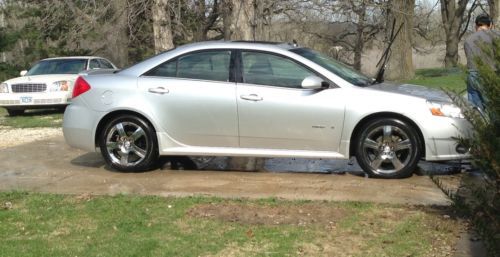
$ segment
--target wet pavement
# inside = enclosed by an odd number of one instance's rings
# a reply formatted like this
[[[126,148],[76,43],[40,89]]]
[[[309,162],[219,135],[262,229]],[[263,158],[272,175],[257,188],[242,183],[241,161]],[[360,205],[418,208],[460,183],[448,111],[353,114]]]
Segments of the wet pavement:
[[[346,161],[290,159],[267,159],[264,166],[267,172],[241,172],[225,170],[225,158],[204,158],[195,160],[203,170],[175,170],[161,169],[140,173],[120,173],[107,168],[99,153],[89,153],[66,146],[62,136],[57,137],[0,150],[0,191],[17,190],[70,194],[80,194],[87,193],[99,195],[133,194],[169,196],[186,196],[199,195],[229,198],[270,198],[347,201],[359,201],[427,205],[450,205],[450,201],[427,176],[416,176],[400,180],[385,180],[365,178],[356,164],[351,165]],[[422,163],[424,169],[440,172],[449,170],[449,166],[436,164]]]

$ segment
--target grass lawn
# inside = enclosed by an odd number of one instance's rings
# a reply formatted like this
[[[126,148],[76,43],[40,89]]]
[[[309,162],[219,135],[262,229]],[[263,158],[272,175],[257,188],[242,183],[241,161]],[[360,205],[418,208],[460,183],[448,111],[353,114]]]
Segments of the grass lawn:
[[[451,69],[449,70],[441,68],[435,68],[433,69],[421,69],[417,70],[414,78],[410,80],[404,82],[413,84],[426,86],[431,88],[452,90],[458,92],[462,91],[466,89],[466,74],[459,69]]]
[[[347,202],[284,201],[275,199],[255,200],[226,200],[200,197],[168,198],[149,196],[97,196],[85,195],[75,196],[16,192],[0,193],[0,256],[447,256],[454,245],[457,235],[463,224],[453,218],[442,218],[449,209]]]
[[[4,126],[16,128],[24,128],[47,127],[61,127],[62,125],[63,112],[59,110],[52,109],[34,110],[28,110],[23,114],[18,116],[10,117],[7,112],[4,108],[0,108],[0,126]]]

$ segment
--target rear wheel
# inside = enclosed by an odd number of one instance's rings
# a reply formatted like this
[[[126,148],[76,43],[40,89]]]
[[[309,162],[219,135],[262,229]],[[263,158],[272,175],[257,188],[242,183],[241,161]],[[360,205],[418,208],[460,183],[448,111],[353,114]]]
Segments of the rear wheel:
[[[402,178],[411,176],[417,166],[420,156],[421,151],[417,133],[414,128],[403,121],[398,119],[388,118],[382,118],[366,123],[362,128],[356,146],[356,157],[359,164],[368,175],[379,178]]]
[[[14,109],[6,108],[7,112],[8,112],[9,116],[16,116],[21,115],[23,114],[25,110],[23,109]]]
[[[113,119],[107,123],[100,137],[100,146],[101,152],[106,162],[113,168],[120,171],[144,171],[155,167],[158,161],[158,150],[156,134],[152,126],[143,119],[132,115],[122,115]]]

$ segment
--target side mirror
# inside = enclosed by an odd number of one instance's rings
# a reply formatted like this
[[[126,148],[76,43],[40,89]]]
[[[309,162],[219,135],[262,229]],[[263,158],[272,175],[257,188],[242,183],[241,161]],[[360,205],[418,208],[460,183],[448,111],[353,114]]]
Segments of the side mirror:
[[[20,76],[25,76],[27,74],[27,70],[23,70],[20,72]]]
[[[322,79],[316,76],[307,76],[302,82],[301,87],[307,89],[317,89],[328,88],[329,86],[329,84]]]

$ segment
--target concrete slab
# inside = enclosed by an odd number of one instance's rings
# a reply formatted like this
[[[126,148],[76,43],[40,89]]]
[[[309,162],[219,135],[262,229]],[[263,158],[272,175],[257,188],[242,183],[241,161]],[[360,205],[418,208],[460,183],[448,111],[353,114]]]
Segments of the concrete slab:
[[[328,200],[337,201],[364,201],[382,203],[391,203],[425,205],[450,205],[450,201],[434,184],[427,176],[416,176],[400,180],[387,180],[371,179],[350,174],[336,175],[321,173],[292,173],[213,171],[157,170],[141,173],[120,173],[108,169],[99,153],[89,153],[66,146],[62,135],[45,140],[0,150],[0,191],[17,190],[70,194],[90,193],[98,195],[111,194],[135,194],[169,196],[179,196],[202,195],[229,198],[261,198],[274,197],[288,199]]]

